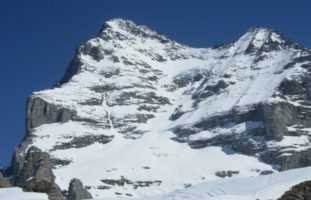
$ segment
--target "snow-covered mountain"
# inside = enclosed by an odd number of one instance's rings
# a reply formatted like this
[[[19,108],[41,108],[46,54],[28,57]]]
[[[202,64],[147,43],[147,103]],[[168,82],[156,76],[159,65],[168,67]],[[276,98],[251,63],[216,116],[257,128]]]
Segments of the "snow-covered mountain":
[[[105,23],[96,37],[80,44],[64,76],[52,89],[36,92],[29,97],[27,106],[26,135],[20,147],[15,151],[11,168],[6,171],[16,185],[35,191],[47,191],[51,198],[56,191],[67,190],[70,182],[74,177],[80,179],[94,198],[142,198],[171,192],[185,188],[201,188],[196,184],[222,183],[234,184],[235,179],[261,176],[290,169],[311,166],[310,152],[311,116],[311,51],[295,43],[276,31],[266,28],[252,28],[233,43],[211,48],[193,48],[178,43],[145,27],[126,20],[115,19]],[[43,188],[37,187],[43,176],[38,176],[34,166],[49,172],[48,185]],[[257,177],[258,181],[265,182],[266,178]],[[282,172],[276,176],[281,177]]]

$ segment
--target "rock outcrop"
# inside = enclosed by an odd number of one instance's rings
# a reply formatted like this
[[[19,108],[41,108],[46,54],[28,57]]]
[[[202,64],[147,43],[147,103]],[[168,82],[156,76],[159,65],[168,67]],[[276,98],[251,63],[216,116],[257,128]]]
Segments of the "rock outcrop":
[[[279,198],[278,200],[310,200],[311,198],[311,181],[306,181],[301,183],[300,183],[294,186],[288,191]]]
[[[16,178],[15,184],[20,187],[27,191],[41,192],[49,194],[49,200],[60,200],[64,198],[60,189],[56,184],[54,175],[52,171],[52,166],[49,159],[49,154],[41,151],[41,150],[33,146],[28,149],[25,159],[24,164],[20,172]]]
[[[74,111],[48,103],[41,98],[34,95],[30,96],[27,103],[26,118],[26,133],[31,133],[32,129],[33,129],[43,124],[58,123],[56,122],[62,123],[66,122],[73,118],[74,114],[75,115]]]
[[[7,179],[3,177],[2,173],[0,171],[0,188],[3,188],[12,187],[11,182],[10,184],[9,180],[7,180]]]
[[[80,200],[89,199],[93,199],[91,194],[86,190],[82,183],[79,179],[72,179],[70,182],[69,188],[68,191],[68,200]]]

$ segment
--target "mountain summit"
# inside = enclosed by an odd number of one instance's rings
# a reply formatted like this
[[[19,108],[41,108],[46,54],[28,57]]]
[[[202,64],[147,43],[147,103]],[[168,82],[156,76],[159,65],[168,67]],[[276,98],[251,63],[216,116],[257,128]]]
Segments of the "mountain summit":
[[[261,176],[276,173],[276,180],[281,180],[282,171],[311,165],[310,153],[311,149],[310,135],[311,122],[311,51],[293,42],[278,32],[271,29],[259,27],[251,29],[234,42],[212,48],[194,48],[180,44],[144,26],[140,26],[131,21],[120,19],[114,19],[105,23],[96,37],[80,44],[65,74],[53,88],[33,93],[28,99],[26,121],[26,136],[13,155],[12,165],[5,175],[13,177],[14,184],[28,190],[45,192],[49,194],[50,199],[58,199],[79,194],[95,198],[134,198],[158,195],[193,186],[206,181],[215,186],[228,184],[235,180],[256,180],[268,188],[271,183]],[[281,195],[286,189],[300,180],[298,174],[295,181],[283,185],[283,189],[270,195]],[[220,195],[218,188],[209,193],[210,197]],[[83,191],[82,183],[86,186],[87,191]]]

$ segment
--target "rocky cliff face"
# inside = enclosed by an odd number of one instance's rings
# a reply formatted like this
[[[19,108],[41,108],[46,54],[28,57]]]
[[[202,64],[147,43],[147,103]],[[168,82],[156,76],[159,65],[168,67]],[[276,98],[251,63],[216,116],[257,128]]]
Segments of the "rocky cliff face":
[[[0,188],[4,188],[11,187],[11,185],[9,181],[3,177],[3,175],[0,171]]]
[[[33,93],[28,100],[26,118],[26,135],[22,143],[13,156],[11,171],[19,185],[29,190],[49,192],[56,184],[63,190],[67,190],[70,181],[74,178],[79,178],[86,186],[91,194],[98,197],[138,197],[171,191],[209,180],[219,179],[219,172],[234,172],[231,176],[249,177],[280,170],[286,170],[311,165],[310,152],[311,104],[310,91],[311,51],[300,46],[273,30],[265,28],[253,28],[235,42],[213,48],[198,49],[179,44],[143,26],[139,26],[130,21],[116,19],[107,22],[96,37],[79,45],[75,55],[63,78],[51,89]],[[40,159],[28,152],[35,147],[40,149]],[[44,184],[38,184],[37,178],[26,184],[26,180],[38,176],[41,182],[42,174],[50,177],[43,177]],[[40,168],[36,171],[31,171],[31,164]]]
[[[294,186],[288,191],[283,195],[282,196],[279,200],[306,200],[311,199],[311,181],[307,181],[303,182]]]

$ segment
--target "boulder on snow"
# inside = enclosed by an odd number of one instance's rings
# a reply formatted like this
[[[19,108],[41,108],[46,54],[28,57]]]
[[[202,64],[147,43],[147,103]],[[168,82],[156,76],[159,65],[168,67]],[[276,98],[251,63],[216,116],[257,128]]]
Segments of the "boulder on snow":
[[[88,199],[92,199],[92,197],[90,193],[84,188],[82,182],[78,179],[75,178],[71,180],[70,183],[68,191],[68,200],[79,200]]]

